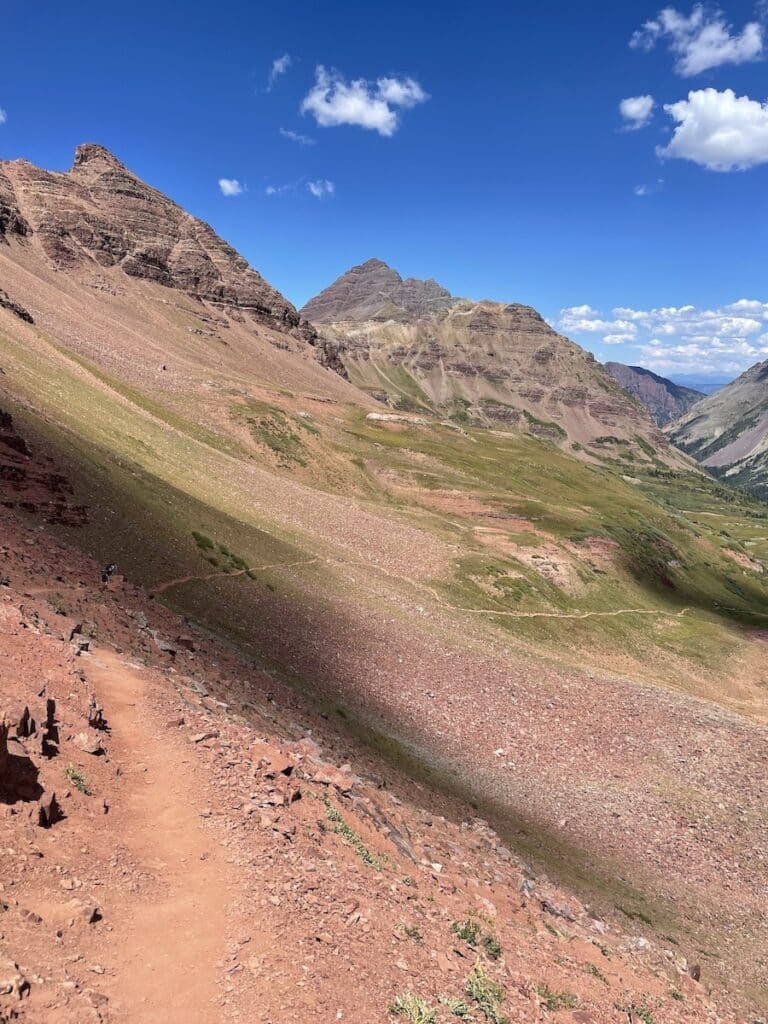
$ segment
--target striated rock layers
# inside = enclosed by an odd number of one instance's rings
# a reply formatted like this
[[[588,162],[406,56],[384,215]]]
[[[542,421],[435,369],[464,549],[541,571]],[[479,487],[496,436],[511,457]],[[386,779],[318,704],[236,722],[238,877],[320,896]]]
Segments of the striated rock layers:
[[[643,408],[629,397],[590,354],[552,329],[537,311],[526,305],[457,299],[434,281],[405,280],[380,260],[373,259],[353,268],[304,306],[301,312],[313,320],[322,338],[335,343],[352,382],[392,407],[414,411],[435,410],[461,423],[510,427],[558,443],[607,445],[634,442],[638,436],[662,451],[670,448]]]
[[[622,387],[646,406],[658,425],[662,426],[683,415],[704,396],[701,392],[677,384],[642,367],[631,366],[616,362],[607,362],[604,367]]]
[[[93,143],[77,147],[73,168],[67,173],[49,172],[22,160],[0,163],[0,243],[24,237],[40,248],[49,262],[58,270],[71,270],[82,266],[119,267],[125,274],[177,289],[208,303],[242,310],[273,326],[300,335],[312,344],[316,335],[291,304],[208,226],[133,174],[110,151]]]
[[[349,270],[302,308],[301,313],[314,323],[323,324],[346,320],[357,321],[407,320],[430,316],[448,309],[455,301],[454,297],[434,280],[402,279],[398,273],[380,259],[371,259]]]

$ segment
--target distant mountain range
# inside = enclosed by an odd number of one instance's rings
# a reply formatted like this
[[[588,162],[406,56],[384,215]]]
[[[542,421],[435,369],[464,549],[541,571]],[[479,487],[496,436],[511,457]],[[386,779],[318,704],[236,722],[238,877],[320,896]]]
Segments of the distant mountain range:
[[[713,393],[731,382],[734,378],[732,374],[710,374],[688,373],[674,373],[674,383],[700,392],[706,395]]]
[[[687,412],[691,407],[704,397],[703,393],[677,384],[640,366],[630,366],[616,362],[607,362],[605,368],[623,388],[644,404],[650,411],[657,424],[663,426]]]

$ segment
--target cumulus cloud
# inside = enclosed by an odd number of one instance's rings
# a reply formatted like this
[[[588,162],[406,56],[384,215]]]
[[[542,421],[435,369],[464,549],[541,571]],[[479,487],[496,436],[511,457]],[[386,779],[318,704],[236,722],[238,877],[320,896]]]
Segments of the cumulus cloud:
[[[287,72],[293,61],[291,55],[287,53],[273,60],[268,77],[267,91],[271,91],[278,79]]]
[[[630,39],[630,47],[646,51],[653,49],[659,42],[666,42],[669,49],[676,57],[675,69],[682,77],[689,77],[725,64],[739,64],[758,60],[763,56],[764,48],[763,29],[758,21],[748,22],[739,33],[727,22],[724,13],[718,8],[696,4],[688,16],[671,7],[661,10],[656,18],[646,22]]]
[[[409,109],[427,100],[429,96],[414,78],[381,77],[374,83],[360,78],[349,82],[336,70],[329,71],[321,65],[316,68],[315,84],[301,103],[301,113],[311,113],[320,127],[351,125],[375,131],[386,137],[392,136],[399,127],[400,110]]]
[[[310,193],[316,198],[321,199],[333,195],[335,191],[335,184],[327,179],[319,179],[307,182],[307,187]]]
[[[768,355],[768,302],[743,298],[729,304],[710,309],[688,305],[647,309],[615,307],[608,316],[587,305],[562,309],[555,326],[567,334],[583,337],[592,344],[596,341],[606,345],[626,345],[628,350],[622,359],[662,372],[683,372],[687,371],[737,373]]]
[[[240,195],[245,191],[245,186],[240,183],[237,179],[219,178],[218,183],[221,193],[226,197],[232,197]]]
[[[7,119],[7,113],[4,109],[0,108],[0,125],[6,123]]]
[[[705,375],[719,373],[737,375],[757,362],[765,360],[768,355],[768,335],[763,335],[758,344],[741,341],[723,341],[715,339],[707,343],[692,341],[669,346],[659,339],[651,339],[647,344],[638,347],[637,363],[662,374],[694,372]]]
[[[588,305],[583,305],[561,309],[558,325],[565,333],[582,334],[603,334],[603,341],[608,337],[619,337],[634,338],[637,332],[635,325],[627,318],[605,319],[599,312]]]
[[[659,156],[690,160],[710,170],[723,172],[746,169],[768,161],[768,103],[762,103],[745,96],[737,97],[731,88],[721,92],[711,88],[689,92],[687,99],[665,105],[664,109],[677,124],[669,144],[656,150]]]
[[[629,97],[621,100],[619,107],[620,114],[624,119],[624,130],[637,130],[647,126],[650,122],[655,105],[654,98],[650,95],[639,95],[641,96]]]
[[[310,146],[315,144],[316,140],[308,136],[289,129],[280,128],[279,131],[281,136],[302,146]]]

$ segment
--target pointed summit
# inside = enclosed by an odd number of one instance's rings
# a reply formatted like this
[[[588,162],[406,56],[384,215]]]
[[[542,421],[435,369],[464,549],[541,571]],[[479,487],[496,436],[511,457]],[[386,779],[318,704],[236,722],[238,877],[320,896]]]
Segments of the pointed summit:
[[[77,146],[72,171],[85,165],[94,165],[101,169],[126,170],[125,165],[108,149],[96,143],[85,143]]]
[[[145,182],[102,145],[87,142],[76,149],[73,167],[68,173],[49,172],[24,161],[0,162],[0,239],[25,234],[56,270],[120,268],[128,277],[139,278],[180,291],[224,309],[233,309],[282,330],[295,330],[311,342],[315,333],[301,321],[293,306],[207,225]],[[28,211],[29,223],[20,213]]]
[[[330,323],[338,321],[392,320],[405,321],[431,316],[449,309],[455,301],[449,292],[433,280],[403,279],[398,272],[378,258],[372,258],[361,264],[353,267],[317,296],[309,301],[300,312],[315,323]]]

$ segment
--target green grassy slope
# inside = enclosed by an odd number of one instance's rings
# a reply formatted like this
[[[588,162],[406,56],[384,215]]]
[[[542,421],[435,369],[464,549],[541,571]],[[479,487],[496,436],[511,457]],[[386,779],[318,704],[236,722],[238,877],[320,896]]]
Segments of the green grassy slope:
[[[366,556],[376,584],[357,583],[375,603],[383,578],[390,592],[419,593],[497,629],[501,635],[546,651],[570,651],[574,660],[597,659],[617,646],[650,676],[676,685],[684,662],[711,676],[748,637],[746,628],[768,622],[768,591],[762,570],[768,509],[758,501],[695,472],[673,471],[609,437],[591,446],[598,464],[587,464],[538,438],[482,429],[455,429],[438,421],[394,425],[367,420],[361,408],[334,405],[326,417],[303,418],[288,391],[267,400],[223,385],[218,390],[222,415],[202,425],[191,394],[184,415],[161,396],[148,394],[57,345],[51,348],[45,375],[37,372],[41,357],[4,334],[0,336],[6,388],[17,405],[36,409],[37,428],[70,455],[70,467],[98,509],[109,492],[110,515],[87,532],[87,543],[103,557],[118,558],[129,573],[149,587],[183,576],[210,576],[236,566],[219,549],[224,546],[247,566],[291,564],[269,572],[289,589],[309,574],[313,593],[344,592],[340,566],[353,560],[349,544],[302,521],[301,507],[322,492],[343,522],[349,494],[356,495],[372,524],[372,546]],[[264,589],[245,574],[192,582],[168,592],[165,598],[249,642],[248,629],[232,621],[230,603],[236,590],[238,605],[262,601]],[[448,553],[437,576],[379,569],[375,542],[401,527],[418,547],[419,535]],[[200,549],[192,531],[211,537],[213,549]],[[275,490],[274,508],[263,488],[271,479]],[[117,538],[110,523],[119,515],[123,530]],[[670,668],[668,653],[682,660]]]

